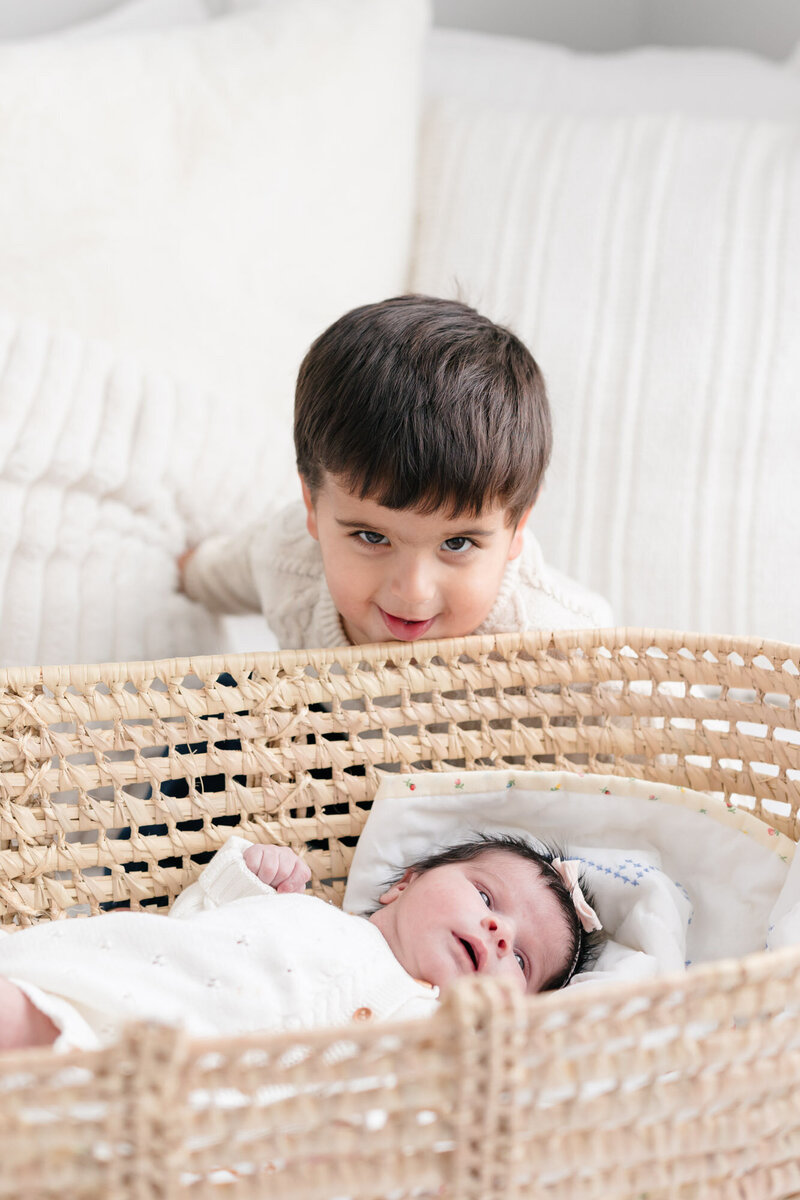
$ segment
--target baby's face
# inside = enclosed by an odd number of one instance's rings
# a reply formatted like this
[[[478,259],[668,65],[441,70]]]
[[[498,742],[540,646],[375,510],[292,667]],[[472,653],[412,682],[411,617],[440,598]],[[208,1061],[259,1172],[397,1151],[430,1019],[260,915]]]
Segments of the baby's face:
[[[489,614],[499,591],[506,564],[521,552],[524,518],[515,529],[507,524],[507,511],[500,507],[485,509],[477,516],[453,517],[440,511],[425,515],[415,510],[395,510],[352,494],[337,478],[327,473],[313,500],[304,485],[309,532],[319,541],[327,584],[349,640],[355,644],[395,640],[465,636],[475,631]]]
[[[378,926],[398,960],[412,976],[443,988],[459,976],[477,973],[508,976],[528,993],[537,993],[548,980],[567,968],[571,943],[566,916],[550,888],[544,883],[537,865],[505,850],[488,849],[470,862],[449,864],[423,873],[409,873],[381,897],[381,907],[370,919]]]

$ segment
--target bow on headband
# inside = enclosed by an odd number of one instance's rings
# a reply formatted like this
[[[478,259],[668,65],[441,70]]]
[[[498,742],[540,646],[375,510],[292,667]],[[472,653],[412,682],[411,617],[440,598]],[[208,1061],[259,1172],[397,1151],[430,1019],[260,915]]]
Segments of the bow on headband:
[[[564,860],[556,858],[550,863],[565,885],[569,893],[579,920],[584,931],[599,930],[603,928],[595,911],[586,901],[578,880],[578,860]]]

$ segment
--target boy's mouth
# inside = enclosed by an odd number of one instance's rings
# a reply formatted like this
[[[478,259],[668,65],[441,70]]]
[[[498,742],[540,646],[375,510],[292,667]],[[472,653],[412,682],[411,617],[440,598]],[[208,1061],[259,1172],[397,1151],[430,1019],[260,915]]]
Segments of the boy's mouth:
[[[394,639],[412,641],[423,637],[433,624],[435,617],[424,620],[407,620],[389,613],[378,607],[385,624]]]

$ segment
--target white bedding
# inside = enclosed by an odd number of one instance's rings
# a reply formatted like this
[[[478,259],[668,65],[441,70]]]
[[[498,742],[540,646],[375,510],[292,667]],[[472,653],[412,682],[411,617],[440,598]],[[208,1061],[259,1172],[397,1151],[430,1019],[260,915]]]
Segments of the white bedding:
[[[413,860],[465,837],[471,831],[516,833],[565,846],[570,857],[582,858],[608,938],[592,971],[571,981],[577,983],[601,978],[640,979],[700,962],[748,953],[800,941],[800,856],[793,870],[794,842],[746,812],[709,793],[611,776],[547,772],[481,771],[386,777],[382,783],[355,852],[344,900],[346,910],[360,913],[374,907],[386,881]]]

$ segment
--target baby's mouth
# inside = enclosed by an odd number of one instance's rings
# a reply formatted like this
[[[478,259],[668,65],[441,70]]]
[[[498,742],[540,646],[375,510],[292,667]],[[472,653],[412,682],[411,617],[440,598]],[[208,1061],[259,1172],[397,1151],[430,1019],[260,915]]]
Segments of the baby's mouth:
[[[462,946],[466,952],[472,963],[473,970],[478,971],[479,965],[478,955],[475,948],[473,946],[468,940],[456,935]]]

